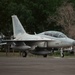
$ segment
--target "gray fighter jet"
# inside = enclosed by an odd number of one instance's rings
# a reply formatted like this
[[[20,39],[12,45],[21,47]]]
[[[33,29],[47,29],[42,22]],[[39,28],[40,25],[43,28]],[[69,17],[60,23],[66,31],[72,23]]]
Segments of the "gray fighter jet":
[[[15,49],[20,49],[20,50],[23,50],[23,56],[25,56],[26,57],[27,56],[27,51],[33,53],[33,54],[43,55],[45,57],[47,56],[47,54],[49,54],[49,51],[46,50],[45,51],[46,47],[44,46],[43,47],[41,45],[43,45],[45,42],[48,42],[48,41],[51,42],[51,41],[55,41],[53,39],[50,39],[50,38],[49,39],[47,38],[36,35],[32,35],[27,33],[23,27],[17,16],[15,15],[12,16],[12,23],[13,23],[13,36],[14,38],[10,40],[2,40],[3,42],[11,43],[12,46],[11,47]],[[40,46],[42,49],[38,48],[38,45],[40,45]],[[12,44],[12,43],[14,43]],[[43,50],[42,50],[43,49]]]

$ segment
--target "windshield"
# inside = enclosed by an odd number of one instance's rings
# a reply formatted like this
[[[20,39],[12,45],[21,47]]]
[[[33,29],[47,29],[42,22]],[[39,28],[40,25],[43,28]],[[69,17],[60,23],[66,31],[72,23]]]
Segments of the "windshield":
[[[67,37],[66,35],[62,33],[63,34],[59,34],[58,37],[58,38],[62,38]]]
[[[46,32],[45,35],[52,36],[57,38],[61,38],[68,37],[66,35],[60,32]]]

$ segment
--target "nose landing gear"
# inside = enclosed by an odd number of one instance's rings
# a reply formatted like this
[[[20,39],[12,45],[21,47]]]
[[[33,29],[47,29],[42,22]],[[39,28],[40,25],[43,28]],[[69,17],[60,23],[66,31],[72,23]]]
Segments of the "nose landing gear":
[[[64,53],[63,48],[61,48],[60,53],[61,57],[63,58],[64,57]]]

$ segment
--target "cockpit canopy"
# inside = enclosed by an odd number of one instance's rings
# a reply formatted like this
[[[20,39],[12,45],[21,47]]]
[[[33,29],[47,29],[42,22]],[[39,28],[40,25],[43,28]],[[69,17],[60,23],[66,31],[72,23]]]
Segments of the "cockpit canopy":
[[[57,31],[47,31],[43,33],[45,34],[44,35],[52,36],[58,38],[63,38],[68,37],[66,35],[61,32]]]

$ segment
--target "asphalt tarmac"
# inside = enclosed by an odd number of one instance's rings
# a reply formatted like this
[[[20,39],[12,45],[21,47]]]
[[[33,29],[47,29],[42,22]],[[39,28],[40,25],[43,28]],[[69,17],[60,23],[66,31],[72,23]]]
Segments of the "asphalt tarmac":
[[[0,75],[75,75],[75,58],[59,58],[55,57],[53,58],[47,57],[49,58],[37,57],[29,57],[25,58],[19,57],[0,57]]]

